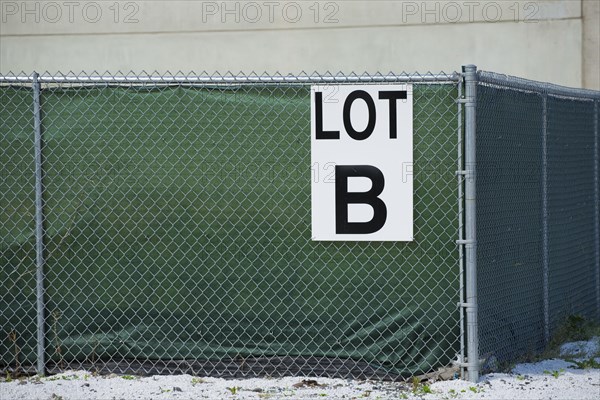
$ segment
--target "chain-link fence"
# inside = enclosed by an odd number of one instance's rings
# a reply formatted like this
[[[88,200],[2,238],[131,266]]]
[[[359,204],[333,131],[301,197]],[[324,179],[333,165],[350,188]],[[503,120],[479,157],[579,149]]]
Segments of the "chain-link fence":
[[[518,356],[538,352],[546,346],[559,325],[569,316],[579,316],[600,322],[600,304],[598,146],[598,122],[599,92],[571,89],[481,71],[478,76],[477,99],[477,259],[480,352],[483,358],[491,361],[485,366],[493,367],[495,361],[509,361]]]
[[[459,250],[456,244],[459,220],[457,165],[460,161],[458,75],[316,75],[306,76],[39,76],[4,76],[0,90],[1,236],[0,368],[19,371],[35,365],[52,372],[68,368],[95,368],[102,371],[137,373],[187,373],[224,376],[285,375],[289,374],[394,379],[422,373],[450,364],[460,352],[460,283]],[[311,241],[310,84],[368,84],[414,84],[414,241],[409,243],[385,242],[321,242]]]
[[[469,370],[469,378],[476,381],[482,359],[484,369],[532,351],[540,351],[567,314],[600,320],[598,113],[600,94],[480,72],[468,65],[462,74],[249,76],[20,75],[0,77],[1,241],[0,370],[56,372],[70,367],[132,373],[187,373],[218,376],[299,375],[401,379],[453,364]],[[408,242],[311,241],[311,182],[318,174],[310,163],[311,85],[364,85],[412,84],[413,114],[414,241]]]

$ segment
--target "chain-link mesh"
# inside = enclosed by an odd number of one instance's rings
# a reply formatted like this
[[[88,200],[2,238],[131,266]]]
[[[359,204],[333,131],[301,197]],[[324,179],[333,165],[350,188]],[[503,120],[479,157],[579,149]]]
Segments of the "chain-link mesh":
[[[51,371],[81,367],[140,373],[182,372],[226,376],[299,374],[303,375],[393,378],[425,372],[450,363],[459,351],[459,266],[456,242],[458,226],[456,165],[458,153],[457,79],[453,76],[348,76],[347,82],[365,83],[414,82],[414,242],[313,242],[310,231],[310,83],[337,82],[331,75],[297,80],[221,77],[174,79],[131,76],[119,79],[42,79],[41,95],[43,146],[46,365]],[[1,366],[10,369],[36,361],[33,121],[31,84],[1,86],[2,222],[2,308]]]
[[[591,101],[582,101],[548,96],[548,209],[549,231],[549,295],[550,325],[552,330],[569,315],[577,315],[590,319],[598,318],[596,298],[596,254],[595,249],[597,245],[595,211],[597,206],[595,198],[595,161],[594,113],[595,103]]]
[[[37,343],[36,304],[36,271],[35,226],[35,169],[34,146],[33,96],[31,88],[18,87],[1,87],[0,92],[0,230],[1,249],[0,256],[0,324],[1,329],[0,352],[2,363],[10,362],[17,368],[28,360],[35,360]]]
[[[569,89],[480,71],[477,93],[477,249],[480,355],[488,361],[483,368],[494,367],[494,361],[507,361],[542,350],[558,326],[570,314],[600,321],[598,246],[598,155],[596,147],[598,142],[597,112],[595,112],[600,96],[598,92]]]
[[[544,345],[543,305],[542,214],[542,98],[536,94],[479,85],[477,95],[477,214],[479,319],[480,323],[480,353],[485,356],[492,352],[498,357],[520,354],[539,349]]]

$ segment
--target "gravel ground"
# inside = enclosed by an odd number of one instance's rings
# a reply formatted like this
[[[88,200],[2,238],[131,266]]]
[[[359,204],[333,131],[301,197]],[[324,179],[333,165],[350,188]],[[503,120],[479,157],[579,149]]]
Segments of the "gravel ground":
[[[69,371],[61,374],[43,378],[35,377],[0,383],[0,400],[23,399],[58,400],[101,399],[114,400],[123,399],[157,399],[316,399],[320,398],[339,399],[539,399],[600,399],[600,337],[586,342],[567,343],[561,347],[561,359],[554,359],[533,363],[516,365],[510,373],[496,373],[485,375],[475,384],[461,380],[443,381],[418,385],[406,384],[319,378],[294,378],[228,380],[213,378],[202,378],[186,375],[142,377],[109,375],[105,376],[95,376],[85,371]]]

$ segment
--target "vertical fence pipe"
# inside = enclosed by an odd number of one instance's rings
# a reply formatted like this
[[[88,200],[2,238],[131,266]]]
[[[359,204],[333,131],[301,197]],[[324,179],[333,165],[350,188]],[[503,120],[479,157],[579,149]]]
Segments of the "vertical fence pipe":
[[[459,243],[464,241],[464,224],[463,189],[464,177],[462,172],[464,168],[463,163],[463,112],[462,99],[463,91],[462,82],[458,82],[458,119],[457,123],[458,129],[458,144],[457,153],[458,159],[457,163],[458,191],[458,237]],[[464,308],[459,306],[460,314],[459,318],[460,330],[460,348],[459,363],[461,366],[460,372],[461,378],[465,378],[464,364],[465,358]],[[464,304],[464,250],[462,245],[459,245],[459,295],[460,305]]]
[[[550,340],[549,317],[549,256],[548,211],[548,173],[547,168],[548,164],[547,121],[548,123],[547,112],[547,93],[545,89],[542,95],[542,174],[542,262],[543,274],[542,278],[543,288],[543,306],[544,328],[544,340],[547,345]]]
[[[476,215],[476,101],[477,79],[477,69],[475,65],[465,65],[463,69],[465,85],[465,216],[466,290],[466,310],[468,379],[474,383],[479,379],[479,354],[478,331],[477,300]]]
[[[600,146],[599,139],[599,112],[600,102],[595,100],[594,117],[595,151],[595,228],[595,260],[596,284],[597,319],[600,323],[600,225],[600,188],[599,165],[600,161],[599,146]]]
[[[35,229],[36,251],[37,320],[37,371],[40,376],[45,375],[45,332],[44,277],[44,262],[43,237],[43,200],[42,193],[43,189],[42,180],[43,176],[42,165],[42,143],[41,120],[40,86],[38,73],[34,73],[33,78],[34,122],[35,171]]]

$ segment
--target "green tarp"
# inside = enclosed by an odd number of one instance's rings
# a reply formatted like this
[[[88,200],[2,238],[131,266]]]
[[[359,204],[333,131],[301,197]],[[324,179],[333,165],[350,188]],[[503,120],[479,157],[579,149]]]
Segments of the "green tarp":
[[[408,375],[426,371],[454,359],[459,348],[457,217],[457,95],[455,85],[423,84],[414,85],[414,239],[413,243],[311,242],[310,88],[306,86],[261,85],[228,87],[44,87],[41,96],[44,168],[47,353],[50,361],[139,360],[217,360],[229,357],[289,356],[346,358],[366,362],[391,372]],[[20,363],[35,363],[36,353],[33,121],[31,88],[1,87],[0,92],[1,227],[0,284],[0,365],[15,364],[15,341]]]

